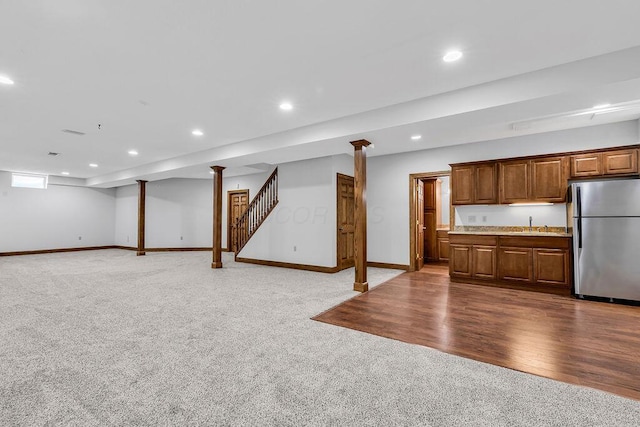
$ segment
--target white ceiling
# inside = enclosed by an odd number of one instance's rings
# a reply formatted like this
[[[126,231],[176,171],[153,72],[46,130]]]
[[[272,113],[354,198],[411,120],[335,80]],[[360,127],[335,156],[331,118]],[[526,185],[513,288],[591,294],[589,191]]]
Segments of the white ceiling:
[[[639,118],[640,108],[635,103],[620,111],[568,120],[562,116],[603,103],[619,104],[640,100],[640,3],[636,0],[539,0],[531,3],[508,0],[404,0],[396,3],[388,0],[233,0],[109,0],[7,0],[0,3],[0,74],[14,79],[15,85],[0,85],[0,170],[61,174],[63,170],[93,186],[107,187],[134,182],[135,178],[208,177],[209,165],[224,165],[231,174],[257,172],[252,164],[273,163],[351,152],[350,140],[366,138],[376,144],[370,156]],[[443,63],[442,56],[451,48],[459,48],[465,56],[456,63]],[[285,99],[295,107],[287,113],[277,107]],[[84,132],[83,137],[63,132],[63,128]],[[418,143],[408,139],[415,132],[424,135]],[[206,132],[201,138],[190,134],[196,127]],[[126,153],[133,148],[140,153],[136,158]]]

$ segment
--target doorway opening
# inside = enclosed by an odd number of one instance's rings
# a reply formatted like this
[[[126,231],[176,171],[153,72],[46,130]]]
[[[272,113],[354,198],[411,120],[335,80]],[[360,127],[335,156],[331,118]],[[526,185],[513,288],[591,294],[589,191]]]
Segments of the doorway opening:
[[[248,207],[249,201],[249,189],[243,189],[241,190],[234,190],[228,191],[227,210],[227,249],[231,252],[236,252],[237,248],[237,237],[235,231],[235,225],[239,217],[245,212]]]
[[[448,231],[454,227],[454,215],[450,200],[450,171],[445,171],[414,174],[410,174],[410,271],[416,271],[421,269],[425,263],[441,263],[448,262],[449,254],[449,248]]]

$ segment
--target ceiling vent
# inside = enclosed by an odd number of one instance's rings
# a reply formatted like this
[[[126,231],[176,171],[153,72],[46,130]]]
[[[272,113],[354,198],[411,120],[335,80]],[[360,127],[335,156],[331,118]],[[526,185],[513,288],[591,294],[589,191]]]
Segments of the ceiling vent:
[[[48,152],[48,155],[51,156],[57,156],[61,153],[53,152]]]
[[[84,132],[68,129],[63,129],[62,132],[63,132],[80,136],[85,135],[85,133]]]

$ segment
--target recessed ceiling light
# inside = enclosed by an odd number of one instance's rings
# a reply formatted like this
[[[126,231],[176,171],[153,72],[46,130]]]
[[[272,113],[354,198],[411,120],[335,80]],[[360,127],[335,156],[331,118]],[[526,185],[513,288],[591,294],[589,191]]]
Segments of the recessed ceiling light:
[[[448,62],[453,62],[458,60],[463,56],[462,52],[461,52],[457,50],[453,50],[446,53],[443,58],[443,61]]]
[[[603,104],[594,105],[593,108],[596,109],[601,109],[606,108],[611,106],[611,104],[607,103]]]
[[[203,136],[204,134],[202,130],[196,129],[192,131],[192,134],[195,136]]]
[[[131,150],[127,152],[129,153],[128,154],[132,156],[137,156],[139,153],[135,150]]]
[[[14,81],[9,78],[5,76],[0,76],[0,82],[1,84],[12,85],[14,84]]]
[[[420,135],[414,135],[410,137],[412,138],[411,139],[415,141],[415,140],[419,140],[423,137]]]
[[[60,173],[63,175],[69,175],[71,174],[67,171],[64,171]]]
[[[97,168],[98,166],[98,164],[92,163],[90,163],[89,166],[93,168]]]
[[[284,102],[280,104],[279,108],[285,111],[289,111],[293,109],[293,107],[291,103],[287,102]]]

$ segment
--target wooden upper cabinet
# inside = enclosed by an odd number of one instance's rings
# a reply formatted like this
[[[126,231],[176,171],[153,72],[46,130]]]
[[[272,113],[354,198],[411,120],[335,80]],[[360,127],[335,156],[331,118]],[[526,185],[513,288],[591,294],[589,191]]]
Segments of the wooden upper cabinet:
[[[494,162],[489,162],[485,164],[452,166],[452,204],[457,205],[482,204],[495,204],[498,202],[497,191],[497,164]]]
[[[463,205],[474,204],[474,166],[452,166],[451,177],[452,192],[451,193],[451,203],[455,205]]]
[[[565,202],[567,188],[566,167],[566,159],[562,156],[526,160],[519,160],[500,162],[500,203],[506,204],[511,203],[534,202]]]
[[[474,182],[475,186],[474,199],[476,204],[498,204],[497,177],[497,164],[493,162],[492,163],[482,164],[475,166]]]
[[[606,175],[631,174],[638,173],[638,149],[627,149],[625,150],[620,150],[610,151],[602,153],[603,173]]]
[[[574,155],[570,157],[570,174],[572,178],[596,176],[602,175],[602,160],[601,153],[587,153],[589,154]]]
[[[499,171],[500,180],[499,185],[500,199],[500,203],[510,203],[525,202],[529,201],[530,185],[530,160],[514,160],[516,161],[499,162],[500,172]]]
[[[566,199],[566,195],[568,183],[565,171],[566,159],[563,155],[562,157],[551,157],[531,160],[531,187],[530,200],[545,202],[564,202]]]
[[[622,149],[606,150],[590,153],[577,154],[570,157],[571,165],[570,174],[571,178],[580,178],[604,176],[629,175],[638,174],[638,148],[630,148],[628,149]]]

